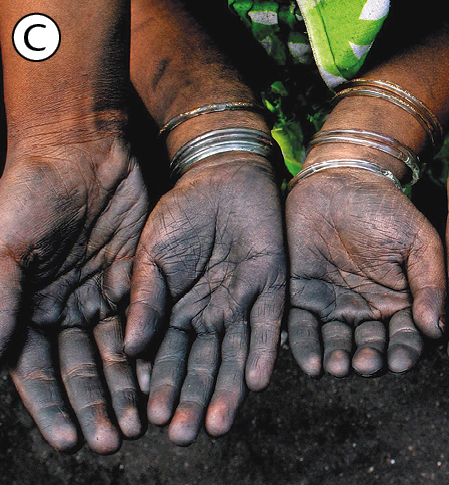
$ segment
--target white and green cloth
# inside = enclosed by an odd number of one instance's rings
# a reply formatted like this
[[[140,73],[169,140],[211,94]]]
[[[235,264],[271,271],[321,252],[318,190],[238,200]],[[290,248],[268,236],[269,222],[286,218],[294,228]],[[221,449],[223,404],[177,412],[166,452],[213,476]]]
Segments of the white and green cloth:
[[[229,5],[251,29],[255,37],[264,47],[270,56],[280,63],[286,63],[289,58],[295,63],[310,64],[313,58],[324,80],[329,87],[334,88],[346,80],[354,77],[362,65],[389,11],[389,0],[295,0],[228,0]]]
[[[261,93],[262,102],[273,114],[275,121],[272,134],[281,147],[287,169],[293,176],[299,171],[305,158],[307,145],[314,133],[320,129],[328,113],[333,90],[341,83],[355,76],[361,67],[389,11],[389,0],[228,0],[229,8],[235,12],[251,31],[256,40],[262,45],[268,54],[279,66],[275,82]],[[328,87],[327,94],[317,100],[310,94],[316,91],[316,80],[321,77]],[[306,72],[312,75],[308,78]]]

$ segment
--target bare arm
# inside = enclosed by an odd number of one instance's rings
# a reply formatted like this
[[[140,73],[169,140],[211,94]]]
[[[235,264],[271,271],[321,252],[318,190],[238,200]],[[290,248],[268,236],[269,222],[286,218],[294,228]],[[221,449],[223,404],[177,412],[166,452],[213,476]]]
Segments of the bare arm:
[[[104,390],[95,351],[97,340],[111,394],[116,418],[125,437],[136,437],[141,430],[136,404],[136,394],[131,373],[123,353],[120,318],[129,288],[132,260],[147,210],[146,193],[136,160],[132,157],[124,135],[126,123],[126,88],[128,76],[129,24],[129,4],[121,0],[96,0],[79,2],[34,0],[30,2],[1,0],[0,32],[2,45],[5,102],[8,128],[8,148],[6,168],[0,182],[0,291],[2,295],[0,329],[0,353],[4,351],[14,331],[29,324],[32,329],[16,333],[28,336],[12,375],[22,397],[45,436],[57,449],[71,449],[78,443],[76,429],[65,409],[56,369],[60,370],[65,389],[85,437],[92,449],[100,453],[110,453],[120,448],[121,436],[108,411],[108,393]],[[22,17],[37,12],[51,17],[59,27],[62,42],[53,56],[41,62],[32,62],[19,55],[12,43],[13,28]],[[45,40],[31,36],[46,29],[37,26],[29,35],[29,43],[36,46]],[[59,344],[51,337],[57,329]],[[59,353],[59,366],[51,360]]]

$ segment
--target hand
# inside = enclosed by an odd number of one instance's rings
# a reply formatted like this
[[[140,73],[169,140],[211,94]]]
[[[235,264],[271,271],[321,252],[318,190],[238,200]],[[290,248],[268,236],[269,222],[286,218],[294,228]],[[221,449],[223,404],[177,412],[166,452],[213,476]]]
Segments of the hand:
[[[202,162],[189,170],[159,202],[151,214],[143,232],[135,260],[125,342],[126,353],[137,355],[145,349],[164,320],[166,304],[172,306],[171,316],[155,361],[151,380],[148,413],[150,422],[161,425],[171,420],[168,436],[178,445],[188,445],[196,438],[207,408],[206,429],[213,435],[219,435],[229,430],[245,392],[245,382],[251,390],[259,390],[267,386],[274,365],[284,301],[285,271],[280,203],[271,170],[266,161],[249,155],[225,154]]]
[[[100,454],[118,450],[120,440],[107,415],[105,399],[101,398],[93,405],[99,389],[98,372],[93,365],[93,355],[89,337],[94,329],[102,359],[107,360],[109,354],[114,362],[119,352],[119,317],[123,311],[129,291],[133,256],[147,213],[147,196],[138,165],[121,140],[106,138],[62,147],[34,145],[15,147],[9,151],[6,169],[0,181],[0,295],[0,353],[4,352],[14,333],[22,335],[26,329],[24,322],[28,321],[46,335],[62,329],[59,338],[61,370],[69,398],[89,445]],[[30,388],[41,378],[27,362],[38,362],[37,368],[49,368],[49,346],[45,337],[31,329],[16,375],[24,395],[39,397]],[[26,398],[27,404],[46,437],[57,447],[60,442],[59,423],[64,422],[64,429],[71,429],[58,413],[39,411],[39,401]],[[129,437],[134,437],[140,430],[135,418],[127,420],[125,413],[135,414],[134,391],[129,391],[127,405],[119,393],[113,397],[113,403],[122,432]],[[121,388],[122,382],[114,372],[104,368],[110,390]],[[63,448],[74,446],[73,434],[68,430],[68,438],[61,440]],[[55,388],[54,380],[50,379],[48,389],[42,388],[43,393]],[[98,338],[110,324],[117,329],[105,332],[106,337]],[[43,342],[40,356],[38,342]]]
[[[113,422],[117,421],[122,432],[127,438],[136,438],[142,433],[137,402],[137,390],[134,382],[132,370],[123,352],[123,340],[121,324],[116,316],[95,325],[93,336],[87,329],[74,327],[62,330],[55,338],[38,332],[34,327],[28,327],[24,346],[11,374],[22,400],[38,426],[43,436],[55,449],[66,452],[75,451],[79,444],[75,415],[90,448],[98,453],[106,454],[115,452],[120,448],[121,436]],[[64,390],[60,387],[61,379],[64,385],[71,407],[67,407]],[[109,390],[104,389],[102,381],[103,372]],[[115,418],[109,411],[109,401],[111,401]],[[99,363],[95,355],[99,353],[101,359]]]
[[[299,182],[288,196],[286,206],[287,232],[291,264],[291,276],[290,287],[292,308],[289,317],[289,333],[292,350],[301,368],[311,376],[319,376],[323,369],[335,376],[345,376],[350,370],[353,345],[352,339],[354,327],[356,351],[352,359],[352,367],[363,376],[374,375],[383,368],[385,348],[388,339],[388,368],[395,372],[407,371],[417,362],[422,349],[422,341],[417,328],[430,337],[436,338],[442,335],[446,286],[442,244],[434,228],[403,194],[386,178],[360,170],[332,169],[309,177]],[[321,345],[321,338],[324,346],[324,357]]]

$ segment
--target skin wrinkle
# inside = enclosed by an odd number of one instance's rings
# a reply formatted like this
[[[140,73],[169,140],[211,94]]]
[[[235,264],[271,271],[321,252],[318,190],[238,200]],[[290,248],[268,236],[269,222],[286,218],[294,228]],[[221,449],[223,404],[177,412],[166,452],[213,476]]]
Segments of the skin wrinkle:
[[[302,278],[295,278],[299,281],[301,280],[312,281],[317,281],[322,284],[324,284],[327,288],[331,287],[330,288],[333,294],[333,298],[331,298],[329,303],[328,303],[319,310],[320,314],[325,312],[328,308],[332,308],[332,310],[329,310],[327,314],[329,315],[335,311],[336,303],[335,285],[315,278],[310,279]],[[298,292],[295,292],[291,298],[294,303],[295,307],[301,309],[309,310],[309,308],[302,308],[298,302],[297,296]],[[300,295],[305,292],[306,287],[307,283],[302,286]],[[313,307],[308,306],[313,313],[317,313],[311,310]],[[305,306],[307,305],[302,304]]]
[[[213,171],[207,163],[200,166],[201,172],[193,168],[182,177],[173,190],[172,207],[179,204],[185,206],[179,218],[180,234],[184,237],[190,237],[189,228],[182,219],[185,213],[189,219],[190,225],[195,233],[194,237],[199,237],[199,246],[195,246],[193,250],[189,250],[189,262],[183,266],[179,265],[184,282],[176,283],[175,276],[179,279],[179,275],[174,274],[178,266],[171,266],[172,260],[159,258],[159,254],[163,255],[163,251],[158,254],[157,265],[164,266],[162,270],[166,276],[170,291],[172,295],[181,295],[177,308],[181,311],[185,308],[180,305],[184,304],[192,307],[191,312],[198,316],[198,329],[204,328],[202,324],[218,320],[223,312],[223,306],[227,301],[232,290],[231,274],[238,269],[238,264],[249,255],[247,241],[239,241],[240,247],[232,243],[232,240],[239,236],[238,224],[242,222],[236,218],[242,211],[235,209],[233,199],[240,196],[235,191],[231,191],[232,184],[246,182],[241,174],[251,175],[254,171],[253,169],[242,171],[238,169],[239,177],[233,177],[230,170],[226,168],[226,184],[223,188],[223,177],[216,177],[216,164]],[[200,417],[204,412],[204,408],[207,404],[208,398],[200,403],[199,409],[191,410],[188,414],[185,409],[176,416],[172,422],[171,431],[176,427],[176,437],[183,440],[185,445],[186,433],[193,438],[198,431]],[[198,340],[205,334],[204,343],[200,343],[200,348],[194,344],[190,353],[192,358],[199,358],[197,351],[201,350],[201,346],[211,344],[216,352],[217,336],[211,337],[208,333],[204,334],[200,332],[200,336],[196,335]],[[210,200],[216,200],[212,207],[212,217],[205,218],[205,213]],[[211,225],[215,231],[217,225],[225,229],[220,233],[216,232],[212,237],[206,230]],[[266,229],[262,229],[263,221],[261,216],[261,235],[266,241],[272,226]],[[174,237],[170,232],[170,227],[165,231],[157,231],[161,238]],[[176,100],[182,99],[184,95],[187,103],[191,103],[190,92],[184,92]],[[179,378],[175,393],[181,388],[184,378],[178,374],[174,377]],[[190,138],[192,133],[187,123],[180,127],[182,132],[186,128]],[[269,255],[266,261],[261,261],[261,272],[265,270],[270,257]],[[172,105],[176,110],[175,114],[186,110],[178,105]],[[250,275],[248,286],[254,286],[254,282],[257,278]],[[187,380],[184,384],[194,386],[195,376],[190,376],[193,380]],[[170,117],[161,115],[156,108],[157,119]],[[189,288],[181,287],[185,282],[187,276]],[[257,264],[252,262],[246,266],[257,268]],[[170,372],[169,368],[154,373]],[[170,407],[174,407],[173,397],[171,397]],[[213,382],[208,391],[209,395],[213,389]],[[167,244],[162,249],[169,249],[171,245]],[[168,352],[169,342],[163,350]],[[204,311],[197,312],[204,304]],[[164,96],[159,95],[158,99],[162,101]],[[183,250],[182,245],[174,250]],[[217,369],[211,374],[215,378]],[[219,201],[218,210],[214,209]],[[165,2],[160,4],[167,8]],[[211,175],[212,182],[207,181]],[[259,175],[257,180],[263,180]],[[147,252],[153,252],[148,247]],[[175,353],[177,348],[175,343],[174,349]],[[192,268],[194,261],[197,265]],[[187,241],[191,245],[193,240]],[[262,244],[264,250],[267,245]],[[194,68],[192,73],[197,74]],[[198,85],[199,90],[204,88]],[[262,214],[266,220],[266,214]],[[176,213],[169,216],[174,217]],[[274,196],[269,199],[274,200]],[[178,342],[179,347],[182,342]],[[218,361],[214,364],[218,366]],[[209,254],[211,255],[208,263]],[[181,132],[177,131],[177,135]]]
[[[13,60],[5,71],[12,73],[5,84],[5,97],[8,104],[8,142],[20,136],[21,141],[8,146],[8,161],[1,184],[3,217],[1,223],[4,232],[14,240],[10,250],[24,270],[22,274],[10,275],[6,270],[10,265],[8,260],[2,267],[7,278],[5,285],[14,288],[24,278],[31,283],[24,289],[35,292],[37,282],[41,294],[30,293],[30,299],[41,298],[40,309],[56,307],[60,311],[47,314],[47,322],[56,326],[56,331],[60,333],[59,321],[61,313],[67,312],[67,322],[85,325],[92,322],[84,322],[82,317],[92,317],[98,312],[105,311],[108,286],[100,287],[103,283],[113,283],[105,280],[97,267],[91,266],[95,275],[80,273],[86,262],[86,244],[92,242],[92,228],[96,226],[99,215],[108,204],[110,198],[116,196],[116,189],[130,173],[131,159],[126,149],[122,131],[115,128],[112,135],[95,129],[92,120],[103,121],[105,117],[89,117],[83,100],[91,99],[92,89],[88,84],[97,76],[83,77],[84,65],[58,72],[58,84],[46,83],[45,75],[53,79],[51,71],[61,59],[64,65],[71,65],[63,60],[69,52],[70,42],[62,45],[58,55],[49,63],[50,73],[36,64]],[[88,398],[95,398],[102,393],[100,380],[91,374],[97,368],[70,368],[74,360],[86,358],[83,345],[88,341],[94,345],[91,335],[86,332],[84,341],[76,338],[76,334],[65,334],[68,339],[59,338],[61,346],[60,363],[63,371],[67,370],[65,382],[69,400],[77,404],[76,394],[86,394]],[[102,252],[100,243],[95,248],[94,254],[100,253],[97,262],[104,270],[104,262],[113,263],[109,259],[117,249],[125,258],[124,240],[127,232],[139,232],[139,222],[145,220],[138,212],[144,208],[136,202],[131,206],[126,198],[115,209],[131,208],[131,214],[124,210],[121,219],[108,211],[108,219],[114,224],[118,219],[121,226],[121,234],[106,234],[115,240]],[[91,409],[78,418],[88,440],[97,451],[113,451],[119,441],[112,424],[105,416],[105,411],[100,417],[92,415]],[[11,130],[15,119],[23,118],[25,123],[30,119],[14,112],[17,106],[23,106],[31,118],[37,116],[45,121],[31,133],[23,124],[19,135]],[[50,358],[58,350],[56,341],[52,340],[54,329],[49,333],[41,326],[43,346],[39,350],[43,358]],[[28,396],[41,387],[51,383],[23,380],[23,393]],[[78,84],[88,96],[84,97],[68,88],[67,79],[78,79]],[[8,9],[17,11],[17,6],[5,1],[7,9],[2,19],[2,31],[11,16]],[[79,56],[81,61],[93,51],[100,56],[104,52],[89,41],[89,49]],[[101,101],[122,100],[108,89],[97,98]],[[22,184],[23,193],[15,194],[16,198],[7,196],[13,183]],[[63,113],[61,96],[73,96],[71,108]],[[70,16],[69,32],[65,29],[69,39],[70,25],[88,25],[92,17],[84,16],[81,24]],[[21,208],[34,205],[37,218],[30,220]],[[61,410],[54,409],[55,417],[66,427],[71,421],[63,418]],[[145,198],[133,176],[131,183],[136,195]],[[31,91],[37,103],[28,104],[22,102]],[[4,60],[7,65],[11,46],[5,44]],[[112,137],[117,140],[109,151],[104,149]],[[97,36],[104,35],[99,23],[94,25]],[[83,305],[80,300],[87,296],[94,299],[87,305]],[[100,79],[112,74],[107,69],[99,72]],[[54,284],[48,280],[55,274],[62,278]],[[110,2],[103,1],[98,6],[110,10]],[[101,22],[105,19],[99,8],[94,10]],[[76,106],[81,104],[83,115],[77,117]],[[54,4],[54,9],[66,12],[65,6]],[[33,363],[36,359],[27,347],[29,361]],[[136,223],[129,220],[136,206]],[[58,437],[45,436],[52,442],[58,444]],[[29,90],[26,78],[32,79],[33,89]],[[54,382],[51,391],[56,392],[60,382]],[[27,68],[35,71],[36,76],[28,76]],[[19,252],[21,244],[27,252],[25,256]],[[55,148],[58,142],[71,146]],[[127,243],[127,248],[132,256],[132,243]],[[121,257],[117,262],[118,266],[125,264]],[[17,85],[11,84],[16,72]],[[123,76],[127,77],[127,69],[124,65]],[[117,291],[123,291],[119,280]],[[98,231],[93,237],[101,239]],[[94,437],[90,426],[96,428]],[[127,118],[114,119],[115,123]],[[102,406],[107,407],[106,397]],[[16,295],[17,303],[22,295]],[[43,140],[47,147],[40,146]],[[66,16],[60,21],[65,24]],[[8,297],[13,293],[8,289]],[[72,435],[69,440],[77,440]],[[17,228],[10,229],[15,223]],[[56,121],[52,125],[48,120]],[[32,230],[35,224],[37,231]],[[137,244],[135,234],[133,240]],[[88,143],[92,139],[97,141]]]
[[[50,404],[36,406],[36,411],[37,413],[41,413],[43,417],[46,421],[49,421],[47,425],[48,426],[42,426],[43,429],[48,429],[54,425],[53,419],[50,420],[49,417],[44,418],[45,415],[48,415],[50,410],[56,409],[58,412],[58,414],[64,415],[68,418],[67,412],[66,414],[64,410],[59,404],[53,403],[48,403]]]
[[[158,365],[163,364],[174,364],[178,363],[179,365],[178,367],[180,368],[184,366],[184,358],[185,357],[174,354],[172,355],[158,355],[157,359],[157,363]],[[189,336],[188,333],[187,336]],[[170,327],[173,328],[175,327]]]
[[[120,389],[114,389],[110,390],[110,393],[113,398],[118,396],[119,397],[125,396],[128,401],[130,397],[133,401],[137,400],[135,398],[136,391],[135,387],[125,386],[123,387],[118,388]]]
[[[23,125],[23,117],[20,122],[8,121],[8,125],[11,133],[8,136],[8,143],[11,148],[19,146],[24,146],[38,144],[45,147],[59,149],[62,147],[66,148],[74,146],[79,148],[80,142],[90,143],[91,142],[99,142],[121,133],[123,125],[127,119],[127,115],[117,111],[102,114],[98,113],[93,117],[91,114],[79,115],[71,117],[66,117],[57,121],[45,121],[50,119],[40,115],[39,120],[34,122]],[[104,129],[100,131],[86,126],[90,124],[94,125],[96,119],[102,121],[108,120],[108,130]],[[65,131],[60,128],[66,125],[71,127]],[[115,123],[118,125],[116,129],[112,129]]]
[[[90,276],[88,280],[84,280],[82,279],[78,281],[78,285],[81,286],[85,284],[85,282],[92,278]],[[111,265],[109,263],[107,267],[103,266],[98,269],[97,272],[104,270]],[[99,255],[94,255],[91,257],[101,257],[101,251]],[[102,251],[107,252],[108,248],[106,248],[102,250]],[[116,263],[120,261],[123,261],[123,258],[122,260],[118,260],[114,262]],[[112,238],[113,236],[107,241],[108,243]],[[102,291],[103,295],[105,295],[105,293],[106,292]],[[130,257],[129,255],[127,259],[131,258]]]
[[[82,405],[78,405],[75,409],[77,413],[87,412],[88,411],[93,412],[95,411],[100,413],[98,414],[103,414],[105,411],[105,406],[106,404],[104,400],[99,399],[95,401],[89,401]],[[91,418],[89,424],[91,424],[97,427],[97,423],[94,418]]]
[[[327,283],[331,288],[334,294],[334,296],[329,303],[323,306],[320,306],[319,310],[304,304],[296,303],[295,307],[308,310],[317,315],[324,323],[333,320],[333,315],[336,311],[338,307],[338,303],[337,303],[340,299],[337,293],[339,287],[332,283]],[[367,300],[365,298],[361,297],[370,309],[374,318],[379,318],[382,313],[376,308],[373,308],[371,303]],[[292,301],[298,302],[297,292],[292,297]],[[344,291],[348,289],[341,287]],[[316,280],[323,283],[325,283],[320,280]],[[356,296],[358,292],[354,292]],[[305,291],[303,288],[301,292]]]
[[[111,368],[120,368],[123,364],[127,364],[127,359],[124,353],[115,352],[111,352],[107,354],[106,353],[102,353],[102,357],[103,367],[104,370]]]
[[[352,289],[356,289],[360,285],[351,285],[344,276],[342,272],[340,270],[339,272],[345,281],[347,287]],[[366,279],[367,275],[367,274],[362,271],[361,270],[362,275],[360,276],[361,278],[365,277]],[[336,264],[328,260],[328,263],[331,264],[337,268]],[[350,258],[350,254],[349,254],[347,249],[345,247],[347,256]],[[356,261],[352,260],[353,264],[357,267]],[[342,245],[344,246],[344,241],[340,240]],[[331,224],[330,225],[330,226],[334,225],[335,227],[335,223]],[[338,236],[340,234],[336,233],[337,237]],[[357,275],[356,274],[355,271],[353,274]],[[323,252],[321,254],[324,256]],[[379,282],[375,280],[378,284]],[[328,259],[327,256],[326,259]]]
[[[159,61],[157,68],[153,74],[151,78],[151,87],[153,91],[156,91],[159,84],[164,76],[165,73],[171,62],[171,59],[167,58],[165,58]]]

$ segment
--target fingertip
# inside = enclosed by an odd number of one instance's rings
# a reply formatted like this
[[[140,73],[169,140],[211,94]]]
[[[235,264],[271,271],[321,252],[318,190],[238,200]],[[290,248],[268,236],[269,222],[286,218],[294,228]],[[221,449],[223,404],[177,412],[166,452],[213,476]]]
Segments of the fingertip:
[[[117,430],[110,424],[97,429],[95,434],[91,437],[86,436],[86,440],[91,450],[98,454],[103,455],[108,455],[116,453],[121,447],[122,442],[119,434]]]
[[[299,366],[304,373],[313,378],[317,378],[321,376],[322,372],[322,358],[321,353],[314,352],[310,352],[300,356],[294,356]]]
[[[201,422],[202,412],[193,405],[189,405],[187,409],[178,408],[168,428],[168,435],[170,440],[177,445],[184,447],[191,445],[197,438],[199,431]]]
[[[218,398],[212,401],[208,408],[206,416],[205,425],[207,432],[212,436],[217,437],[227,433],[230,429],[234,421],[237,407],[227,402],[223,399]]]
[[[186,447],[191,445],[196,439],[198,434],[195,430],[190,427],[184,425],[178,424],[170,424],[168,434],[170,441],[171,441],[178,446],[182,447]]]
[[[246,382],[248,387],[251,391],[258,392],[264,390],[269,384],[272,372],[271,369],[260,369],[260,366],[251,367],[247,368],[246,375]]]
[[[420,357],[420,352],[413,348],[405,345],[398,344],[391,346],[388,350],[388,365],[390,370],[395,373],[403,373],[408,371],[415,366],[418,361]]]
[[[438,288],[435,288],[431,291],[427,288],[419,292],[414,301],[412,311],[413,315],[413,319],[418,328],[428,337],[434,339],[442,338],[445,328],[444,301],[445,303],[446,292]]]
[[[44,438],[50,443],[53,448],[60,452],[67,453],[73,452],[78,445],[78,434],[75,425],[71,423],[63,423],[51,427],[51,429],[43,431]]]
[[[121,430],[123,434],[126,438],[131,440],[136,439],[140,437],[142,433],[142,426],[140,418],[139,413],[136,407],[130,406],[124,411],[118,419],[118,423]]]
[[[147,414],[149,422],[158,426],[163,426],[169,422],[173,414],[173,412],[176,394],[176,389],[169,387],[171,388],[161,388],[151,393],[148,403]]]
[[[161,426],[165,425],[169,422],[172,415],[171,407],[166,406],[162,404],[158,403],[157,405],[154,404],[148,407],[147,414],[149,422],[157,426]]]
[[[327,373],[335,377],[344,377],[348,375],[350,370],[350,355],[347,351],[339,349],[341,350],[335,350],[326,355],[324,361],[324,367]]]
[[[136,359],[136,373],[138,384],[140,389],[143,394],[148,395],[150,391],[151,375],[152,366],[150,362],[145,361],[141,359]]]
[[[276,348],[269,350],[265,348],[262,354],[255,351],[249,354],[245,370],[245,378],[248,388],[252,391],[258,392],[266,388],[270,381],[273,371],[277,353]]]
[[[130,303],[126,324],[124,343],[124,350],[127,355],[131,357],[135,357],[144,351],[152,339],[160,317],[159,312],[158,311],[156,316],[155,313],[147,303],[139,303]]]
[[[154,332],[149,329],[139,328],[141,329],[135,329],[132,331],[126,331],[124,342],[124,351],[126,355],[132,358],[136,358],[140,354],[144,352],[152,337]]]
[[[382,370],[383,366],[383,357],[382,353],[378,350],[374,348],[369,347],[365,347],[356,351],[353,357],[352,362],[352,366],[356,372],[362,376],[367,377],[372,376],[378,373]]]

